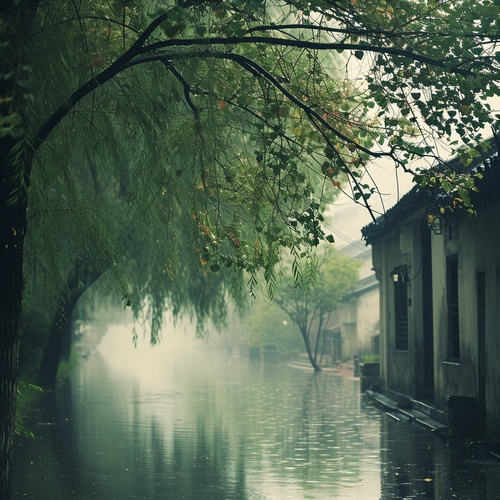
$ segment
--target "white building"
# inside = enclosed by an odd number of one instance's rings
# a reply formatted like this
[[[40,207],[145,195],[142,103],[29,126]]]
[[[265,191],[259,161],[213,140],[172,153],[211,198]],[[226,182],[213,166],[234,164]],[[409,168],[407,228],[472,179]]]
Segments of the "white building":
[[[372,267],[371,248],[367,246],[360,240],[338,250],[353,259],[362,262],[359,271],[359,279],[356,289],[343,303],[339,309],[337,323],[331,331],[333,338],[335,360],[341,360],[352,359],[354,354],[361,356],[369,354],[378,354],[379,320],[379,299],[378,282]]]

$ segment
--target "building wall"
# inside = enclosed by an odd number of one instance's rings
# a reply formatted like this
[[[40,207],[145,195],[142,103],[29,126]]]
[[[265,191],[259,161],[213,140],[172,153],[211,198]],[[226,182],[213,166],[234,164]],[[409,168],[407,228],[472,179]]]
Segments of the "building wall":
[[[402,227],[401,232],[374,245],[373,254],[373,263],[380,285],[380,327],[381,337],[380,341],[381,359],[381,382],[383,386],[397,392],[413,396],[414,386],[415,359],[413,349],[413,320],[412,307],[408,312],[409,329],[408,333],[409,351],[395,350],[395,327],[394,282],[391,273],[398,267],[407,266],[409,276],[412,272],[411,259],[411,242],[412,234],[410,225]],[[412,303],[412,286],[408,285],[408,297]]]
[[[464,240],[464,227],[455,221],[443,235],[432,235],[433,266],[433,286],[435,338],[435,383],[436,405],[442,409],[446,409],[446,399],[450,396],[468,396],[477,397],[477,385],[475,363],[477,356],[475,349],[476,340],[474,324],[474,320],[477,316],[476,309],[476,295],[475,276],[476,262],[474,242]],[[448,344],[448,313],[446,278],[446,258],[458,253],[459,322],[460,340],[460,360],[450,359]]]
[[[358,354],[362,356],[370,354],[374,354],[372,347],[372,337],[379,334],[379,294],[378,285],[362,293],[357,296],[357,344]]]
[[[367,247],[361,242],[356,242],[340,250],[352,258],[361,262],[359,270],[359,286],[357,291],[345,302],[340,307],[340,327],[343,344],[343,359],[352,359],[354,354],[361,356],[373,354],[372,345],[372,336],[379,333],[379,298],[378,285],[364,286],[366,282],[374,273],[372,266],[371,249]]]
[[[485,385],[485,413],[487,429],[493,434],[500,435],[500,356],[499,318],[500,306],[500,234],[497,229],[500,225],[500,202],[483,209],[476,217],[453,222],[451,230],[442,236],[434,235],[432,240],[434,279],[434,322],[438,333],[435,338],[436,360],[436,404],[443,410],[446,406],[447,396],[470,396],[476,398],[481,395],[480,386]],[[446,256],[454,253],[458,253],[460,348],[460,362],[449,362],[447,347],[448,315],[446,300]],[[477,272],[483,272],[485,280],[485,332],[484,367],[485,379],[479,380],[479,372],[481,368],[478,363],[479,356],[478,347],[478,321]]]
[[[374,354],[372,347],[372,337],[379,334],[379,295],[378,286],[357,293],[341,306],[340,323],[340,328],[343,342],[342,349],[344,359],[352,359],[353,355],[363,356],[367,355]]]
[[[440,410],[447,412],[447,397],[452,396],[469,396],[480,400],[484,397],[484,412],[486,427],[490,434],[500,437],[500,303],[500,202],[481,210],[477,217],[456,216],[443,235],[431,234],[432,288],[425,291],[422,268],[425,250],[423,212],[402,223],[397,232],[373,244],[373,264],[380,284],[381,382],[383,387],[418,399],[424,384],[423,370],[426,362],[424,336],[425,320],[424,298],[426,293],[432,293],[433,369],[433,394],[435,407]],[[446,257],[458,254],[458,284],[460,360],[449,359]],[[394,284],[391,271],[401,266],[407,266],[409,279],[408,286],[408,351],[395,350],[395,325]],[[478,339],[478,319],[480,315],[478,308],[478,273],[484,273],[484,309],[485,313],[484,334],[484,348],[481,353],[481,343]],[[484,359],[484,366],[477,361]]]
[[[465,223],[461,235],[462,244],[467,245],[471,241],[475,243],[476,271],[484,272],[485,280],[485,307],[486,311],[485,320],[485,376],[486,380],[485,395],[486,426],[488,431],[500,437],[500,312],[500,231],[500,201],[481,212],[476,220],[470,219]],[[470,332],[467,336],[471,345],[469,349],[472,355],[478,356],[477,327],[477,309],[467,314],[466,318],[471,317],[466,324]],[[465,284],[473,289],[477,274],[475,271],[474,276],[470,273],[465,275],[469,282]],[[471,299],[472,304],[478,302]],[[478,372],[476,367],[476,376]]]

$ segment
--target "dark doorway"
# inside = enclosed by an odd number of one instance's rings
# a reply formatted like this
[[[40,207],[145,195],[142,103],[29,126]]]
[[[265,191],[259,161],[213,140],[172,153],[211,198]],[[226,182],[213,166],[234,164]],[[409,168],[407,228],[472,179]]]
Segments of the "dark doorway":
[[[478,422],[479,430],[484,430],[486,425],[486,366],[486,347],[485,349],[486,317],[485,290],[485,272],[477,272],[477,322],[478,344],[478,356],[477,360],[478,380],[477,396],[478,400]]]
[[[459,320],[460,316],[459,309],[458,269],[458,254],[454,254],[446,257],[446,289],[448,313],[448,359],[454,361],[460,361],[460,327]]]
[[[433,317],[433,294],[432,271],[431,236],[430,231],[425,223],[422,227],[422,290],[423,312],[423,380],[422,397],[429,402],[434,402],[434,362]]]

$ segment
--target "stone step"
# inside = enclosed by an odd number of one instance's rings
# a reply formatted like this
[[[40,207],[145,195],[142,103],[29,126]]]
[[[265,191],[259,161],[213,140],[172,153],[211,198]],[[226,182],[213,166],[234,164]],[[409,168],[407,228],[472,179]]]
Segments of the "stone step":
[[[419,409],[413,408],[413,400],[411,408],[402,408],[393,400],[381,394],[369,390],[365,392],[372,402],[382,409],[387,412],[390,417],[398,421],[406,421],[410,420],[415,422],[429,430],[435,432],[445,431],[448,428],[444,424],[430,417],[428,414],[421,410],[422,409],[426,410],[425,405],[419,405]]]
[[[390,418],[399,423],[404,423],[409,421],[408,417],[407,416],[402,414],[403,413],[396,413],[389,411],[386,412],[386,413]]]
[[[412,400],[411,403],[412,407],[416,409],[430,417],[434,408],[427,404],[423,402],[415,400]]]
[[[395,401],[379,393],[369,390],[365,391],[365,393],[374,403],[385,411],[395,412],[399,411],[397,404]]]

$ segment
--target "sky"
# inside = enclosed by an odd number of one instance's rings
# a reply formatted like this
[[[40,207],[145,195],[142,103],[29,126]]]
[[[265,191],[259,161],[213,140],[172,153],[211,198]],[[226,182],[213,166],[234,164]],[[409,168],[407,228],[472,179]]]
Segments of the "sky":
[[[327,213],[330,222],[325,227],[334,234],[336,244],[339,248],[355,241],[361,241],[361,229],[372,221],[371,215],[365,207],[357,204],[346,195],[342,194],[335,202]],[[380,161],[370,163],[370,173],[378,186],[381,193],[380,197],[372,197],[371,204],[377,215],[382,213],[393,206],[407,192],[413,187],[412,176],[403,172],[397,171],[392,161]]]
[[[356,204],[345,195],[341,195],[327,213],[332,222],[325,227],[334,235],[336,247],[340,248],[357,240],[364,245],[361,239],[361,229],[372,221],[370,214],[366,208]],[[374,197],[370,200],[374,211],[382,214],[397,203],[401,197],[413,187],[412,174],[406,174],[399,169],[397,173],[393,161],[387,158],[370,161],[369,172],[382,195],[378,200]],[[332,66],[330,72],[337,78],[345,78],[358,86],[360,90],[366,89],[366,75],[368,68],[373,62],[373,57],[364,57],[361,61],[354,57],[336,54],[334,58],[329,61]],[[450,138],[439,141],[434,144],[437,148],[435,152],[445,160],[450,158],[449,142],[460,138],[457,134],[453,134]],[[499,114],[500,110],[500,95],[487,100],[491,107],[493,113]],[[491,137],[493,132],[489,125],[482,130],[484,139]],[[418,166],[422,167],[429,166],[425,163],[416,162],[412,167]],[[366,178],[362,180],[368,184],[373,185],[370,179]],[[420,125],[425,128],[424,124]]]

